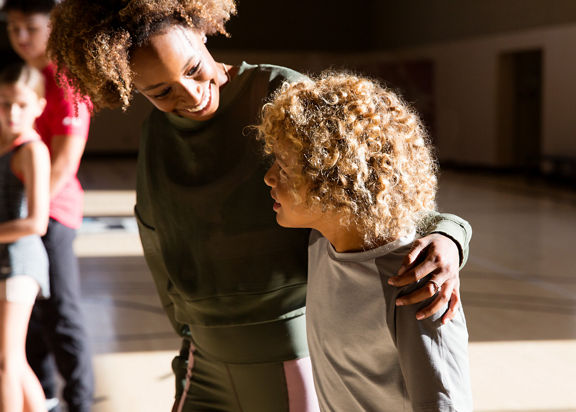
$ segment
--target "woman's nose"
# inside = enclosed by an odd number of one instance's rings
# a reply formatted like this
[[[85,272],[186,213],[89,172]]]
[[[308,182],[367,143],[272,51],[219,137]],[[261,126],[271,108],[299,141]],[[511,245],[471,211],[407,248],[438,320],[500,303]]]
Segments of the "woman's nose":
[[[183,97],[189,105],[193,106],[198,105],[202,101],[203,97],[203,89],[201,84],[193,80],[189,80],[182,83]]]

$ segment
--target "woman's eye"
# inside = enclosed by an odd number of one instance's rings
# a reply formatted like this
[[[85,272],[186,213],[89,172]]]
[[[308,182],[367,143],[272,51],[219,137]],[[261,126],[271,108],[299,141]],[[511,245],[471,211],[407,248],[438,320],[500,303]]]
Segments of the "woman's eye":
[[[172,88],[165,88],[167,89],[163,89],[159,94],[153,95],[153,98],[160,99],[166,96],[170,93],[171,89]]]
[[[200,64],[200,62],[197,64],[189,70],[188,71],[186,74],[186,76],[190,77],[197,73],[200,67],[201,62]]]

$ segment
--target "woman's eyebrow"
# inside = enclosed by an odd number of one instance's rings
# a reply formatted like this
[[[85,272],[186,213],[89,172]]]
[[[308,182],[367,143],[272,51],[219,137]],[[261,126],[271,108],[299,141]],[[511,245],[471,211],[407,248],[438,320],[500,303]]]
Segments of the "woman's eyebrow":
[[[145,92],[156,88],[161,86],[165,84],[165,82],[161,82],[147,87],[142,89],[143,92]]]

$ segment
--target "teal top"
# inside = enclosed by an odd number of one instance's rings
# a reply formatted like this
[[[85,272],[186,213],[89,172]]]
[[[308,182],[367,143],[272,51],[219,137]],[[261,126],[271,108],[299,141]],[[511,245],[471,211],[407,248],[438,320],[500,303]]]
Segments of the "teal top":
[[[137,201],[136,210],[145,256],[159,292],[164,307],[178,332],[197,347],[216,359],[231,362],[261,362],[294,359],[307,355],[304,316],[305,312],[308,230],[281,228],[276,222],[268,187],[264,184],[263,177],[269,165],[263,154],[262,147],[248,126],[256,124],[266,97],[284,82],[304,79],[303,75],[281,66],[241,64],[237,74],[221,91],[221,104],[214,117],[207,121],[197,122],[154,110],[144,124],[138,160]],[[457,241],[465,252],[470,231],[461,219],[453,218],[442,231]]]

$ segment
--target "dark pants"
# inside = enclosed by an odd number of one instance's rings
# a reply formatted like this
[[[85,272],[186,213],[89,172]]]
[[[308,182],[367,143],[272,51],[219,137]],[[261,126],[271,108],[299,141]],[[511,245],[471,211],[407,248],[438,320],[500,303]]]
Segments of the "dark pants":
[[[57,397],[56,388],[56,367],[64,381],[63,397],[68,406],[69,412],[85,412],[91,410],[93,391],[93,380],[92,361],[85,324],[80,305],[80,286],[78,264],[73,248],[73,242],[76,235],[76,231],[50,218],[47,234],[42,238],[49,257],[50,290],[51,296],[48,300],[37,300],[31,316],[27,340],[27,353],[28,361],[38,377],[44,389],[47,398]]]

